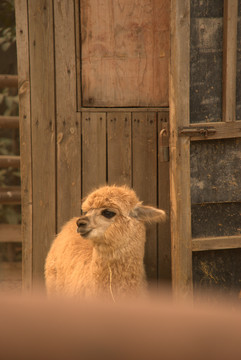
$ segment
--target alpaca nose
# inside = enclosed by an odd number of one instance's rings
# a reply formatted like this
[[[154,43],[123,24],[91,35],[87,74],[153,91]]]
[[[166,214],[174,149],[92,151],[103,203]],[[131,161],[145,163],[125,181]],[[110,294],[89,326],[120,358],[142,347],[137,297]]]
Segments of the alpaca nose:
[[[89,222],[87,217],[83,216],[84,217],[80,217],[77,221],[76,223],[78,227],[78,228],[82,228],[86,226],[88,223]]]

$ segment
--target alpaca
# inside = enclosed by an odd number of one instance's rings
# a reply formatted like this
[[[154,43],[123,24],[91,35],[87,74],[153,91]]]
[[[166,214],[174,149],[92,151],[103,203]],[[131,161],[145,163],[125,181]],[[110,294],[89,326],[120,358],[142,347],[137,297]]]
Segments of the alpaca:
[[[55,239],[47,256],[45,267],[46,288],[48,295],[57,294],[63,294],[69,296],[96,297],[104,296],[113,300],[130,296],[137,296],[146,291],[146,279],[143,261],[146,236],[144,223],[164,221],[166,216],[164,211],[150,206],[144,206],[138,199],[134,191],[126,186],[113,186],[101,187],[90,194],[83,203],[82,208],[84,215],[72,219],[66,223]]]

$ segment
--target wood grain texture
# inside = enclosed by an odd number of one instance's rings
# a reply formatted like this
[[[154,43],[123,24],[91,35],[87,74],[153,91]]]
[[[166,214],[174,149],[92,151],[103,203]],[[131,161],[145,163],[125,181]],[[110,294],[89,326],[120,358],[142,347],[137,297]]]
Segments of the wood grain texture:
[[[33,147],[32,152],[33,194],[33,286],[43,285],[44,279],[44,264],[47,253],[56,231],[56,183],[55,120],[55,72],[54,55],[53,10],[52,2],[47,2],[44,0],[37,0],[33,2],[29,2],[29,40],[30,48],[31,104],[32,140]]]
[[[140,112],[132,112],[132,123],[133,171],[133,187],[141,201],[148,205],[157,206],[157,129],[157,117],[155,112],[146,113]],[[147,238],[145,254],[145,263],[147,272],[147,276],[150,281],[157,279],[157,228],[153,225],[147,229]]]
[[[233,1],[224,0],[223,40],[223,121],[228,122],[236,120],[236,73],[237,51],[237,29],[238,7],[238,0],[231,0]]]
[[[200,251],[213,250],[224,249],[241,248],[241,235],[237,236],[219,237],[215,237],[197,238],[192,240],[192,250],[195,251]]]
[[[32,191],[32,164],[31,117],[30,94],[30,73],[29,44],[28,11],[28,4],[27,0],[20,0],[15,2],[16,25],[16,29],[18,69],[18,77],[19,87],[18,91],[19,97],[20,147],[20,151],[22,159],[21,164],[21,209],[22,223],[21,227],[22,247],[22,280],[23,290],[29,292],[32,287],[32,232],[33,228],[32,215],[32,202],[33,198]]]
[[[85,112],[82,117],[82,198],[87,196],[93,189],[101,185],[106,185],[106,113],[91,113]]]
[[[241,123],[240,121],[237,121],[233,122],[215,122],[215,124],[200,123],[198,124],[190,124],[190,129],[194,129],[205,128],[205,126],[213,128],[216,132],[211,135],[208,135],[208,137],[206,137],[202,135],[195,135],[191,137],[192,142],[193,141],[197,141],[204,140],[204,141],[208,140],[217,139],[240,138],[241,136]]]
[[[132,185],[132,166],[131,139],[131,112],[107,112],[107,123],[108,145],[108,184],[124,185],[125,184],[131,187]]]
[[[190,36],[190,2],[187,0],[181,1],[176,0],[172,1],[171,12],[171,49],[170,72],[170,174],[171,217],[172,260],[172,272],[173,294],[176,299],[180,298],[184,298],[192,293],[192,260],[191,237],[191,215],[190,192],[190,142],[188,138],[184,138],[178,137],[177,130],[180,126],[189,126],[189,91],[190,75],[189,58],[190,46],[189,42]]]
[[[57,231],[59,231],[64,223],[69,219],[80,214],[81,184],[81,153],[80,114],[77,114],[77,108],[76,99],[77,95],[76,82],[76,70],[74,54],[75,54],[75,28],[74,23],[75,15],[73,2],[55,0],[54,5],[55,46],[56,85],[56,115],[57,137],[57,190],[56,194],[57,198]]]
[[[170,0],[153,0],[146,2],[145,0],[131,1],[133,0],[100,2],[85,0],[80,2],[81,21],[82,57],[82,106],[168,106],[168,80]]]
[[[169,167],[169,163],[168,158],[164,161],[160,159],[160,133],[164,128],[166,132],[166,144],[163,145],[169,146],[168,142],[169,138],[169,114],[166,112],[158,112],[158,138],[159,142],[158,147],[158,207],[166,211],[167,217],[167,221],[164,223],[158,225],[158,278],[160,282],[168,282],[170,285],[171,279],[171,246],[170,223],[170,188]]]

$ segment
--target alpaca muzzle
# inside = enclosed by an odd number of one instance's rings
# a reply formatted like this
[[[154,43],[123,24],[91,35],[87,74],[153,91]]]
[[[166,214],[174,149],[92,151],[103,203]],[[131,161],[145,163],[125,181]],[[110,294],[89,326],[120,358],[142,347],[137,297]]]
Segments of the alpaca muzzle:
[[[80,233],[81,236],[85,237],[90,233],[91,229],[88,229],[89,221],[88,217],[87,216],[83,216],[79,218],[76,223],[77,225],[77,232]]]

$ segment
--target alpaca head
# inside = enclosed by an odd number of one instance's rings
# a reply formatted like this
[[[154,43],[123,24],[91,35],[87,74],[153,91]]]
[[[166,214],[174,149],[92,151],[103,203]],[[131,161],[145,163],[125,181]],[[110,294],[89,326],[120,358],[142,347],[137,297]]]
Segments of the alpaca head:
[[[104,186],[94,191],[87,197],[82,206],[85,215],[81,216],[77,221],[77,230],[83,238],[86,238],[92,240],[94,244],[99,244],[108,245],[112,247],[121,247],[125,241],[130,241],[127,239],[132,238],[137,239],[142,236],[144,229],[144,222],[154,222],[165,221],[166,216],[164,211],[150,206],[144,206],[139,200],[133,190],[125,186]]]

